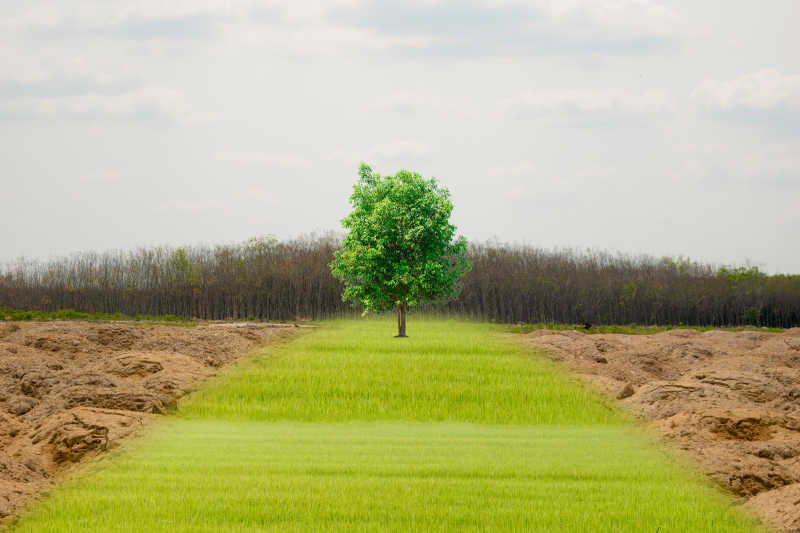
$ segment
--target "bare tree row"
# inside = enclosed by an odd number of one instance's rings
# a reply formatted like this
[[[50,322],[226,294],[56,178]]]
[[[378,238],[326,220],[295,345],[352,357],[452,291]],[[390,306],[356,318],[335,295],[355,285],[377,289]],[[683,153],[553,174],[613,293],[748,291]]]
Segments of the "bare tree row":
[[[288,320],[341,316],[355,311],[341,300],[342,287],[327,268],[340,241],[334,234],[280,241],[270,238],[254,238],[242,244],[175,248],[161,247],[101,253],[85,252],[46,261],[18,260],[0,267],[0,306],[18,309],[52,311],[69,308],[84,312],[123,313],[129,315],[175,315],[208,319],[245,318]],[[800,325],[800,275],[766,275],[755,268],[726,268],[679,259],[632,256],[594,251],[552,250],[496,243],[472,244],[469,253],[474,267],[464,278],[460,298],[439,308],[451,313],[504,322],[549,322],[607,324],[641,324],[754,325],[789,327]]]

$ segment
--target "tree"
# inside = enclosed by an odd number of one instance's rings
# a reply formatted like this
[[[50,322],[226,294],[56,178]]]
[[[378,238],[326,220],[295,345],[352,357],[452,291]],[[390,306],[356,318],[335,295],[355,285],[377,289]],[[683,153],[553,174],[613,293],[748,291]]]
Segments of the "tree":
[[[431,302],[440,302],[456,298],[460,289],[459,278],[472,267],[466,258],[467,244],[463,237],[454,238],[456,227],[448,222],[453,208],[447,189],[439,186],[435,178],[427,179],[416,173],[402,170],[393,176],[380,176],[363,162],[359,169],[359,180],[350,199],[353,210],[341,223],[349,231],[342,241],[342,249],[334,253],[334,260],[330,265],[333,275],[344,282],[345,288],[341,299],[361,303],[366,312],[385,312],[396,308],[398,315],[398,337],[406,337],[406,313],[408,308]]]

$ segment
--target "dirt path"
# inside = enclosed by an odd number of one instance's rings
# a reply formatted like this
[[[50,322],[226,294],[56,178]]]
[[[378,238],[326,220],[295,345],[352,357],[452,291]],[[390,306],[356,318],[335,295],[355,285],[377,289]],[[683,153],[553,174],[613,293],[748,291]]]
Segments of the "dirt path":
[[[800,327],[782,333],[675,330],[653,335],[586,334],[575,331],[536,331],[525,336],[526,342],[545,350],[648,422],[649,427],[687,453],[713,479],[739,496],[761,517],[784,531],[800,531]]]
[[[256,347],[295,333],[295,328],[286,325],[214,323],[194,327],[81,322],[0,322],[0,523],[14,515],[24,504],[72,466],[95,456],[141,428],[149,418],[165,412],[175,405],[176,400],[228,362]]]

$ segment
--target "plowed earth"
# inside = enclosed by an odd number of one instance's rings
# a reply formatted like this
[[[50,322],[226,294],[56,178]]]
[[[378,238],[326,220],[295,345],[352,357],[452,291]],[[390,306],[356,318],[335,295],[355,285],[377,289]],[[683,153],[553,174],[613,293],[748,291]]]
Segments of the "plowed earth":
[[[150,419],[170,409],[176,401],[223,365],[256,347],[292,334],[295,328],[268,324],[209,324],[192,327],[80,322],[0,322],[0,524],[18,512],[25,503],[73,465],[97,455],[139,429]]]
[[[685,452],[710,477],[740,497],[767,522],[784,531],[800,532],[800,327],[782,333],[675,330],[653,335],[587,334],[576,331],[557,331],[539,330],[525,336],[526,342],[544,350],[621,403],[647,422],[650,428]]]

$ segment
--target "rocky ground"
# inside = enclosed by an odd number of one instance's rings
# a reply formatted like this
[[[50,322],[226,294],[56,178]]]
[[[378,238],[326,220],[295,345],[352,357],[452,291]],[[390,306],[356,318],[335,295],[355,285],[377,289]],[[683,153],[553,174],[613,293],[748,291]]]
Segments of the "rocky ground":
[[[702,333],[694,330],[680,329],[652,335],[586,334],[576,331],[536,331],[525,336],[525,342],[540,348],[618,400],[647,423],[655,432],[686,452],[709,476],[741,498],[745,504],[770,523],[784,531],[800,532],[800,327],[780,333],[753,331],[729,332],[716,330]]]
[[[294,333],[295,327],[285,325],[213,323],[193,327],[82,322],[0,322],[0,523],[14,515],[24,504],[72,466],[97,455],[139,429],[150,419],[174,407],[176,400],[228,362],[256,347]]]

